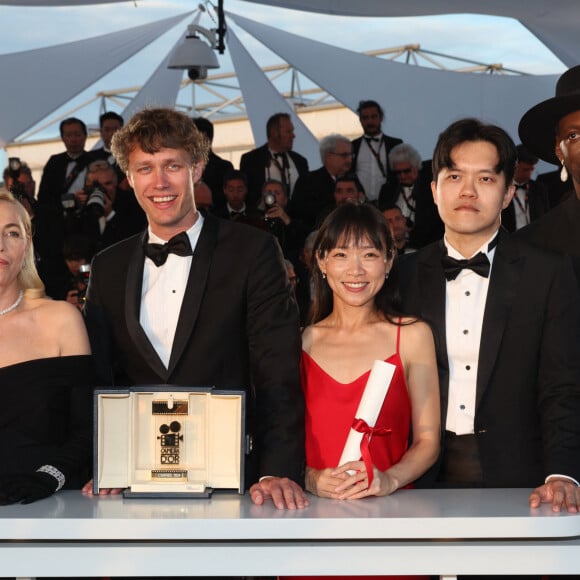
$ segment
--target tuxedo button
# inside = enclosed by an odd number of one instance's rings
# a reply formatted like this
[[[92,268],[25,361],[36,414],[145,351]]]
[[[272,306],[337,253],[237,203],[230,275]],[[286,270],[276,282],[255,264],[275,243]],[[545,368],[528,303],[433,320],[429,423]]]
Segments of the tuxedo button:
[[[465,410],[465,405],[461,404],[459,408],[461,409],[459,410]]]
[[[466,291],[465,294],[466,296],[470,296],[471,294],[471,292],[470,291]]]
[[[466,367],[466,371],[467,369],[468,371],[472,368],[471,367],[470,365],[466,365],[465,369]]]
[[[464,335],[466,335],[470,332],[466,329],[464,329],[463,332]]]

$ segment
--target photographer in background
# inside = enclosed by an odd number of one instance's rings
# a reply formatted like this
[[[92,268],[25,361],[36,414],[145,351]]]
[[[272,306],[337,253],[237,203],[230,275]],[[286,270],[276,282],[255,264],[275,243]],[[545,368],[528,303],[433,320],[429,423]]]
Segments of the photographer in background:
[[[84,304],[90,269],[90,264],[95,253],[95,245],[89,236],[80,233],[69,235],[64,241],[62,251],[69,275],[68,276],[68,283],[65,300],[81,310]]]
[[[307,226],[300,220],[290,217],[286,211],[288,200],[282,181],[269,179],[263,184],[261,201],[259,208],[263,213],[264,228],[277,238],[285,257],[296,263],[308,232]]]
[[[128,183],[125,175],[117,163],[110,149],[112,138],[115,132],[124,126],[124,120],[122,116],[112,111],[108,111],[100,115],[99,120],[99,128],[102,145],[100,148],[94,149],[89,152],[90,159],[89,164],[93,161],[100,160],[104,160],[115,169],[117,175],[118,185],[120,189],[130,192],[132,191]]]
[[[31,217],[34,213],[33,209],[35,202],[35,182],[33,179],[30,167],[26,163],[21,161],[19,157],[10,157],[8,164],[3,173],[3,180],[6,187],[26,208]]]
[[[132,193],[121,190],[118,186],[117,174],[113,166],[104,160],[98,160],[91,163],[88,168],[85,188],[75,193],[78,208],[78,225],[77,230],[89,236],[94,240],[98,251],[143,230],[145,226],[145,217],[143,212],[136,202]]]

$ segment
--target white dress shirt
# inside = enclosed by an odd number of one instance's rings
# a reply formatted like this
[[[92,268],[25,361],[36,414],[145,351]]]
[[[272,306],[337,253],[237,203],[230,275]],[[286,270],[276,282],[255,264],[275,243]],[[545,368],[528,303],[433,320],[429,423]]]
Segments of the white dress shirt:
[[[526,189],[521,186],[517,185],[512,203],[514,207],[515,215],[515,227],[517,231],[530,223],[529,205],[527,199],[528,195]]]
[[[475,404],[479,354],[483,319],[489,283],[488,279],[468,269],[463,269],[455,279],[446,282],[446,302],[445,307],[446,335],[449,369],[449,386],[446,430],[461,435],[474,433]],[[474,255],[480,251],[486,254],[492,266],[496,247],[488,251],[488,244],[496,237],[497,231]],[[444,239],[449,256],[458,259],[465,258]]]
[[[164,364],[168,369],[176,329],[192,262],[192,256],[183,257],[170,253],[165,263],[157,268],[150,258],[145,258],[141,299],[140,318],[140,323],[155,350]],[[199,212],[196,223],[186,232],[194,251],[203,225],[203,217]],[[149,228],[149,242],[162,244],[166,242],[153,234]]]
[[[356,173],[365,191],[366,198],[371,201],[377,200],[382,186],[386,182],[386,178],[381,171],[376,159],[370,148],[372,146],[379,156],[382,167],[386,172],[387,164],[387,157],[385,144],[382,139],[383,134],[381,133],[372,137],[380,139],[377,141],[372,141],[370,146],[366,140],[369,136],[363,136],[357,157]]]
[[[283,154],[287,161],[286,176],[284,177],[280,171],[280,167],[284,170],[283,160],[280,157],[275,160],[273,151],[269,150],[271,157],[270,163],[265,170],[265,178],[266,180],[270,179],[277,180],[283,183],[289,181],[289,187],[288,196],[290,199],[299,175],[298,171],[291,156],[287,153]]]
[[[410,186],[401,186],[399,195],[395,203],[396,206],[400,208],[403,216],[410,219],[414,222],[416,207],[415,200],[412,196],[414,187],[414,185]]]

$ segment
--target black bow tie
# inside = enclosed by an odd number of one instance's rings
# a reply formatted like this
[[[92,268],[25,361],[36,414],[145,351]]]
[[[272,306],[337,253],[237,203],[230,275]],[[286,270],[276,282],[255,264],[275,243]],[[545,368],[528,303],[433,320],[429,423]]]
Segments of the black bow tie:
[[[380,140],[380,138],[376,137],[365,137],[365,140],[368,142],[379,142]]]
[[[461,259],[459,260],[446,255],[442,257],[442,263],[446,280],[454,280],[463,269],[470,269],[479,275],[485,277],[489,277],[490,263],[487,255],[482,252],[480,252],[469,259]]]
[[[145,255],[151,259],[157,267],[163,265],[166,261],[169,253],[173,253],[179,256],[191,256],[193,253],[189,238],[185,231],[173,237],[165,244],[151,243],[145,243],[143,247]]]

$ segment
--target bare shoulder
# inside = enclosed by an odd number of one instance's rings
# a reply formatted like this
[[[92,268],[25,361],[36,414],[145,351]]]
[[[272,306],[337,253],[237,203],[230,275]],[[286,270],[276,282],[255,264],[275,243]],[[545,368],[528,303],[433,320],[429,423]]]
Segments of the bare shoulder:
[[[402,319],[400,349],[410,354],[426,348],[434,349],[434,343],[433,334],[430,326],[425,322],[412,318],[407,317]]]
[[[49,298],[39,298],[30,301],[30,306],[34,309],[37,316],[59,325],[75,323],[83,323],[82,317],[79,311],[71,304],[63,300],[53,300]]]
[[[302,349],[309,354],[310,354],[314,344],[323,340],[328,331],[328,326],[326,323],[327,318],[312,325],[305,327],[302,333]]]
[[[310,353],[312,345],[313,335],[313,326],[306,326],[302,332],[302,348],[305,352]]]
[[[81,314],[76,307],[65,301],[45,298],[30,300],[29,307],[33,317],[32,321],[35,327],[42,328],[46,334],[45,339],[52,341],[53,345],[58,346],[59,354],[66,355],[89,354],[90,350],[86,328]]]

